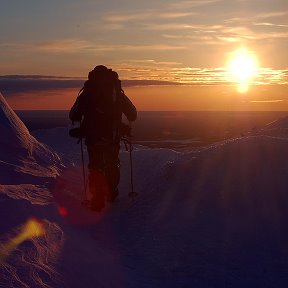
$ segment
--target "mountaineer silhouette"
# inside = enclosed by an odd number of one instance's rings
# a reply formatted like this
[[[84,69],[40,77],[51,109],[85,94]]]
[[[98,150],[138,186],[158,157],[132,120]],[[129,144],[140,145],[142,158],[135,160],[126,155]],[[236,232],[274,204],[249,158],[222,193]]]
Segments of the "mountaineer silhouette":
[[[97,65],[88,75],[88,80],[84,83],[84,87],[80,91],[76,100],[70,111],[69,116],[72,122],[76,121],[80,121],[80,129],[81,145],[83,137],[87,146],[89,161],[88,167],[89,169],[89,190],[92,196],[89,206],[93,210],[100,212],[105,206],[105,199],[109,202],[114,202],[118,194],[118,186],[120,178],[120,162],[119,158],[120,140],[124,133],[129,134],[130,129],[122,123],[122,115],[124,114],[129,122],[137,120],[137,111],[135,107],[123,91],[117,72],[102,65]]]

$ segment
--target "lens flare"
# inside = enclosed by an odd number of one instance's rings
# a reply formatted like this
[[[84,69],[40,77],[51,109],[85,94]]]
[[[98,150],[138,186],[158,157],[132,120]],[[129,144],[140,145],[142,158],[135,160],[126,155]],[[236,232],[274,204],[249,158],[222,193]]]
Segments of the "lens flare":
[[[68,215],[68,210],[63,206],[59,206],[58,209],[58,213],[63,217],[67,217]]]
[[[7,243],[1,244],[0,249],[0,264],[5,261],[6,258],[23,242],[29,239],[37,238],[42,236],[45,235],[45,229],[43,223],[39,220],[35,218],[30,218],[21,228],[21,229],[18,235],[11,239]]]
[[[35,238],[43,236],[45,233],[45,231],[43,225],[40,221],[35,218],[31,218],[23,225],[22,230],[22,237],[26,240],[31,238]]]

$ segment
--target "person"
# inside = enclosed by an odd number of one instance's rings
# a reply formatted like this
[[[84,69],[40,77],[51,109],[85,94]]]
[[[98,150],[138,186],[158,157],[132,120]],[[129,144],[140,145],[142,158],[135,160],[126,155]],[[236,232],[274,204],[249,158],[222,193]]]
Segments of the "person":
[[[76,121],[80,121],[81,132],[86,144],[88,153],[89,161],[88,167],[89,171],[89,190],[92,196],[90,204],[92,210],[101,211],[105,206],[105,199],[110,202],[114,202],[118,194],[118,186],[120,178],[120,164],[119,155],[121,135],[121,131],[123,126],[122,119],[124,113],[129,122],[137,120],[137,111],[134,105],[125,94],[121,87],[121,83],[117,73],[103,65],[97,65],[88,75],[88,80],[86,81],[69,113],[69,117],[72,122]]]

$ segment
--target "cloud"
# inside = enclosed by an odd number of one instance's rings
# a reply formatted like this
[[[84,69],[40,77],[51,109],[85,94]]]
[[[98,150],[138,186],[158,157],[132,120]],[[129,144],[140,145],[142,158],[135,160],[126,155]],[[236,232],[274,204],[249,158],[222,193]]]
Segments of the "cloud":
[[[179,12],[157,12],[153,11],[155,12],[145,13],[146,12],[136,14],[132,13],[133,14],[113,14],[105,16],[104,19],[105,23],[97,26],[98,30],[100,26],[104,30],[114,31],[134,29],[136,26],[138,31],[145,30],[161,30],[161,28],[157,28],[159,24],[150,24],[156,21],[167,21],[169,22],[163,25],[168,25],[166,29],[185,29],[182,24],[173,24],[174,28],[169,24],[170,20],[182,18],[194,15],[197,13]],[[181,25],[179,28],[175,28],[175,25]],[[133,26],[129,26],[132,22]]]
[[[148,62],[144,62],[141,67],[141,63],[137,63],[137,65],[133,66],[126,65],[126,67],[120,67],[116,70],[121,74],[133,75],[133,79],[145,80],[143,79],[168,81],[172,83],[178,83],[186,85],[226,85],[235,84],[235,77],[232,76],[228,68],[207,68],[185,67],[180,64],[175,67],[172,65],[163,65],[162,67],[159,65],[154,65]],[[270,84],[281,85],[288,84],[288,69],[279,70],[268,68],[259,68],[255,77],[247,84],[260,85],[265,85]]]
[[[170,85],[235,85],[235,79],[230,74],[228,70],[224,68],[206,68],[184,67],[178,63],[174,63],[158,62],[154,60],[142,60],[142,67],[141,60],[135,60],[134,67],[132,62],[127,64],[115,65],[114,69],[121,75],[122,83],[123,87],[141,86]],[[38,75],[5,75],[0,77],[0,92],[9,97],[15,97],[23,93],[45,92],[54,91],[52,92],[68,89],[75,89],[75,93],[82,87],[86,79],[81,78]],[[251,81],[248,85],[288,85],[288,69],[279,70],[268,68],[259,68],[256,76]]]
[[[154,51],[181,50],[186,48],[185,46],[179,45],[159,44],[151,44],[149,45],[113,45],[109,46],[104,45],[96,47],[95,46],[95,50],[110,51],[122,51],[142,51],[149,50]]]
[[[246,25],[197,25],[181,24],[177,23],[171,24],[147,24],[145,29],[150,30],[169,31],[169,33],[164,32],[161,36],[168,39],[189,40],[193,41],[193,43],[201,45],[204,44],[221,45],[221,42],[226,42],[233,43],[247,41],[272,40],[280,40],[288,37],[288,31],[284,30],[288,27],[287,25],[268,23],[250,23]]]
[[[274,12],[264,13],[256,15],[256,18],[263,19],[272,18],[276,18],[286,16],[288,15],[288,11],[276,11]]]
[[[171,3],[169,6],[170,9],[178,9],[185,10],[190,8],[194,8],[197,7],[210,5],[215,3],[222,2],[222,0],[188,0],[186,1],[178,1],[175,3]]]
[[[198,13],[192,12],[194,13],[190,12],[163,12],[159,14],[158,17],[163,18],[171,19],[172,18],[179,18],[191,16],[196,15],[198,15]]]
[[[76,79],[72,79],[66,78],[60,79],[57,77],[52,76],[30,75],[12,75],[10,76],[0,76],[0,91],[4,93],[4,94],[8,96],[13,95],[19,93],[30,91],[37,91],[50,90],[72,88],[81,88],[85,80]]]
[[[267,26],[272,27],[270,26],[275,27],[283,27],[288,28],[288,25],[278,24],[276,24],[268,22],[257,22],[259,23],[254,23],[255,26]]]
[[[186,47],[178,44],[174,45],[168,44],[163,43],[142,45],[143,44],[115,44],[111,43],[103,44],[96,44],[93,42],[81,40],[73,39],[65,39],[61,40],[33,43],[14,43],[6,44],[5,47],[10,51],[12,50],[21,52],[25,51],[31,52],[31,51],[39,53],[43,52],[44,53],[71,54],[75,53],[84,52],[92,54],[105,52],[134,51],[174,51],[185,49]],[[4,47],[4,45],[0,45],[0,47]]]
[[[106,30],[121,30],[125,28],[125,25],[121,23],[106,23],[101,26],[101,27]]]
[[[252,23],[259,22],[257,21],[266,22],[271,22],[271,20],[277,21],[281,21],[280,20],[276,18],[282,18],[281,20],[285,21],[286,20],[286,16],[288,16],[288,11],[274,11],[276,12],[262,13],[251,13],[247,12],[245,15],[245,17],[234,17],[224,20],[224,23],[229,24],[241,25],[246,24],[244,25],[249,25]]]
[[[58,76],[40,75],[1,75],[0,77],[0,81],[7,80],[44,80],[52,79],[57,80],[76,80],[75,77],[60,76]],[[77,79],[79,78],[77,77],[76,77]],[[79,79],[81,79],[80,76]]]
[[[194,25],[183,23],[164,23],[152,24],[148,23],[143,25],[144,28],[143,29],[147,30],[151,30],[158,31],[156,30],[162,31],[169,30],[167,31],[176,30],[189,30],[202,29],[200,28],[205,26],[199,25]]]
[[[150,20],[161,19],[173,19],[182,18],[198,14],[194,12],[170,11],[168,10],[164,12],[160,10],[155,9],[153,10],[149,10],[138,12],[134,11],[127,13],[112,13],[108,14],[103,17],[103,20],[108,22],[117,23],[133,22],[138,21],[138,22]]]
[[[109,14],[104,16],[103,18],[105,21],[112,22],[128,22],[138,20],[145,20],[150,18],[155,14],[152,12],[145,12],[139,13],[133,12],[135,13],[130,12],[132,13],[114,14]]]
[[[275,103],[284,102],[288,102],[287,100],[280,99],[276,99],[274,100],[252,100],[248,102],[253,103]]]
[[[131,64],[131,63],[135,65],[142,65],[143,67],[143,64],[151,65],[166,65],[171,66],[178,65],[178,66],[183,64],[181,62],[169,61],[159,61],[151,59],[131,59],[126,61],[126,62]]]
[[[93,48],[93,44],[91,42],[83,40],[77,39],[63,39],[59,40],[54,40],[42,42],[27,42],[4,43],[0,44],[0,47],[10,50],[33,51],[37,50],[39,51],[57,53],[63,52],[68,53],[73,53]]]
[[[259,71],[258,75],[257,80],[259,84],[278,84],[287,85],[288,83],[288,69],[276,70],[277,69],[265,68],[260,68]]]
[[[15,96],[20,93],[27,92],[52,91],[73,88],[81,90],[80,89],[83,85],[86,79],[77,78],[69,77],[47,76],[39,75],[5,75],[0,77],[0,92],[2,92],[7,96]],[[152,80],[139,79],[134,80],[123,80],[122,83],[123,87],[139,86],[160,85],[177,85],[177,82],[157,80],[151,79]]]
[[[209,38],[205,38],[204,36],[213,36],[213,40],[219,40],[221,42],[227,42],[231,43],[247,41],[272,40],[279,40],[284,39],[288,37],[288,30],[287,32],[288,25],[277,24],[262,22],[260,23],[250,22],[246,19],[247,24],[239,23],[244,21],[244,19],[240,20],[241,19],[233,20],[234,24],[230,18],[227,22],[226,26],[216,25],[204,26],[199,26],[199,30],[200,28],[202,33],[201,35],[184,35],[184,37],[192,39],[207,40],[209,41]],[[181,33],[175,36],[181,38]],[[218,44],[215,41],[214,44]]]
[[[91,42],[83,40],[75,39],[65,39],[61,40],[43,42],[39,42],[34,44],[34,46],[32,43],[32,47],[39,50],[50,52],[54,52],[58,53],[59,52],[72,53],[77,52],[83,50],[88,50],[93,49],[93,45]]]

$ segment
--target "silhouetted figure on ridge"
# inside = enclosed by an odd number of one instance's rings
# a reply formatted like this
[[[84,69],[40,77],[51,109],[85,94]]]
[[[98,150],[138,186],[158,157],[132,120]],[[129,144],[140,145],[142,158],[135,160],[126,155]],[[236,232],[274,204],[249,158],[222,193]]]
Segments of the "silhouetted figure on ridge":
[[[92,195],[91,204],[91,209],[101,211],[105,206],[105,198],[110,202],[114,201],[118,194],[118,186],[120,178],[120,164],[119,155],[122,121],[121,123],[123,113],[129,121],[135,121],[137,117],[137,112],[135,107],[125,94],[121,87],[121,83],[116,72],[100,64],[88,73],[88,79],[79,93],[79,95],[70,111],[69,116],[72,121],[81,121],[82,136],[85,140],[87,147],[89,159],[89,190]]]

